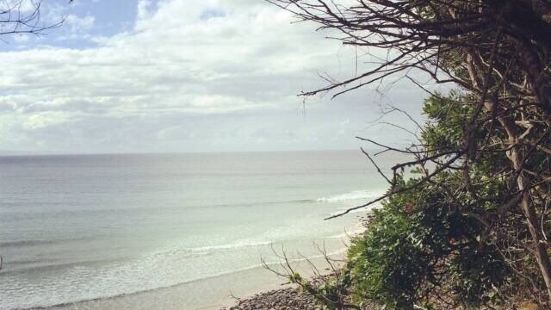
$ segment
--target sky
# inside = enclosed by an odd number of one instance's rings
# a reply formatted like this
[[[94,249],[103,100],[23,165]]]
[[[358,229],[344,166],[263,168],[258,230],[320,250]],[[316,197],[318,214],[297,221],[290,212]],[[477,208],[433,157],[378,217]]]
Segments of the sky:
[[[67,153],[119,153],[264,151],[340,149],[357,149],[363,144],[354,136],[361,136],[394,145],[409,144],[413,138],[407,131],[385,123],[393,123],[414,131],[414,124],[400,113],[382,114],[391,104],[404,109],[419,119],[424,92],[404,79],[393,79],[331,99],[331,94],[305,98],[296,95],[327,85],[321,74],[338,81],[350,77],[372,66],[372,54],[386,52],[360,50],[326,38],[330,34],[315,30],[317,25],[298,22],[291,14],[262,0],[116,0],[75,0],[70,4],[62,0],[43,0],[40,23],[51,24],[64,20],[62,26],[34,35],[2,36],[0,43],[0,152]],[[28,1],[23,7],[32,7],[32,0]]]

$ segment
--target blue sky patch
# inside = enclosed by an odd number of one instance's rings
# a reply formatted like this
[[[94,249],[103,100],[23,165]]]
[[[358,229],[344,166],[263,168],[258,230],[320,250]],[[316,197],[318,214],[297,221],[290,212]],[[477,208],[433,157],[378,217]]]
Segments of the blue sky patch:
[[[227,13],[220,9],[214,9],[210,8],[212,9],[207,9],[202,12],[200,16],[200,19],[203,20],[208,20],[214,18],[216,18],[225,17]]]

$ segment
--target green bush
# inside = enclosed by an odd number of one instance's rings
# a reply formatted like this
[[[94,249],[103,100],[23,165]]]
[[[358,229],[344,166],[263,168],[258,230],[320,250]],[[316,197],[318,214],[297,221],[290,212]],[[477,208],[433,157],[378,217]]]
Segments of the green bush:
[[[348,253],[348,260],[343,272],[345,281],[314,288],[313,291],[333,299],[351,293],[354,303],[361,306],[367,302],[375,301],[391,309],[413,309],[416,304],[427,309],[476,308],[501,306],[510,310],[514,295],[529,299],[534,293],[542,292],[545,285],[539,277],[536,263],[525,250],[530,238],[521,212],[512,198],[511,190],[514,186],[514,175],[506,173],[507,159],[497,144],[490,143],[483,137],[503,135],[492,126],[476,126],[477,130],[468,132],[472,114],[473,98],[453,92],[448,98],[437,95],[426,100],[424,110],[429,120],[423,128],[421,140],[423,156],[429,156],[443,152],[449,154],[454,150],[464,151],[453,167],[444,164],[452,155],[448,155],[429,165],[412,165],[412,177],[405,178],[403,171],[396,175],[393,192],[373,214],[365,232],[352,240]],[[465,147],[465,135],[474,135],[476,141],[486,140],[486,152],[476,152],[476,147]],[[537,170],[549,163],[549,158],[539,154],[525,164]],[[435,171],[438,166],[439,174],[426,179],[427,170]]]
[[[430,307],[432,293],[436,288],[451,287],[456,298],[466,305],[477,306],[485,301],[493,288],[500,285],[506,278],[508,270],[492,245],[484,242],[483,237],[484,227],[471,212],[475,211],[448,204],[445,196],[436,186],[427,185],[410,192],[395,195],[385,202],[379,210],[375,210],[367,231],[361,236],[354,239],[348,253],[348,266],[351,276],[354,295],[357,302],[367,299],[374,299],[394,309],[412,309],[414,304],[423,304]],[[413,179],[403,184],[406,186],[417,181]]]
[[[488,152],[470,157],[469,186],[465,186],[465,175],[463,171],[446,168],[428,182],[419,183],[423,176],[406,179],[400,174],[394,190],[418,184],[413,189],[396,193],[384,201],[380,209],[376,210],[366,232],[361,236],[354,239],[348,253],[349,262],[347,267],[351,275],[352,288],[356,301],[374,299],[394,309],[412,309],[415,303],[430,307],[440,294],[464,306],[475,307],[496,300],[495,290],[511,279],[511,271],[498,251],[495,230],[490,228],[485,219],[491,218],[496,223],[500,223],[497,210],[506,202],[507,188],[507,178],[488,177],[507,160],[497,153]],[[422,142],[428,155],[461,148],[468,118],[472,113],[472,105],[466,104],[470,98],[453,92],[449,97],[433,96],[425,102],[424,111],[429,119],[422,133]],[[490,128],[480,128],[472,134],[482,138]],[[417,167],[417,172],[423,171]]]
[[[365,236],[357,238],[353,241],[348,253],[349,263],[353,281],[355,295],[357,300],[370,299],[377,299],[385,303],[399,307],[404,307],[412,304],[417,287],[423,276],[423,271],[427,268],[429,263],[423,255],[419,238],[419,232],[415,230],[413,223],[397,202],[402,197],[395,197],[396,203],[387,203],[383,209],[375,210],[373,219]]]

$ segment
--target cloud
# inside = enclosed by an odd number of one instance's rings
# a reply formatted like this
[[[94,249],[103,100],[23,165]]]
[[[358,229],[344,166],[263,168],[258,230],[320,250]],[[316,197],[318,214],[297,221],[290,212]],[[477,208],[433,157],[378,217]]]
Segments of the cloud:
[[[66,16],[64,22],[64,26],[69,28],[70,29],[72,33],[80,33],[89,29],[93,27],[95,22],[95,17],[90,15],[84,16],[83,17],[72,14]]]
[[[0,53],[4,64],[0,81],[0,108],[7,123],[1,128],[0,148],[35,148],[66,151],[80,151],[83,144],[99,151],[107,151],[119,147],[132,151],[143,150],[149,144],[152,149],[174,149],[189,150],[210,147],[193,139],[225,140],[227,149],[256,148],[260,145],[272,148],[268,141],[279,141],[282,148],[293,148],[286,139],[291,139],[296,146],[332,148],[329,140],[326,144],[316,141],[333,131],[343,136],[357,130],[362,120],[358,117],[350,120],[343,109],[339,110],[342,115],[336,124],[319,122],[291,133],[286,124],[289,111],[299,123],[303,120],[296,112],[302,101],[294,95],[303,89],[311,89],[321,84],[317,74],[329,71],[336,80],[354,73],[354,51],[329,40],[314,31],[314,25],[292,24],[293,18],[286,12],[259,0],[155,1],[139,0],[137,4],[136,18],[133,30],[95,39],[98,45],[85,48],[43,47]],[[65,26],[75,35],[83,35],[94,26],[96,18],[91,15],[67,15]],[[270,128],[252,121],[266,113],[280,116],[279,122],[270,117]],[[356,96],[348,98],[352,105],[365,99]],[[237,135],[227,134],[231,130],[242,133]],[[19,145],[12,136],[21,136]],[[216,126],[210,120],[217,119]]]
[[[137,10],[137,21],[141,21],[150,17],[151,12],[153,3],[149,0],[140,0],[138,1]]]

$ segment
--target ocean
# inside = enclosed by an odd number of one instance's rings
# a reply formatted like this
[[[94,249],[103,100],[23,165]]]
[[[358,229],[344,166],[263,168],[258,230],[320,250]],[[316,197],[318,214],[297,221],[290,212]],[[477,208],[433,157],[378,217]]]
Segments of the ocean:
[[[359,218],[364,211],[331,220],[323,219],[335,213],[367,201],[384,192],[386,185],[360,151],[299,152],[107,155],[0,156],[0,252],[3,262],[0,272],[0,309],[58,308],[63,309],[214,309],[226,303],[232,294],[251,294],[269,287],[274,287],[284,281],[261,268],[261,260],[276,265],[281,259],[273,252],[284,251],[294,260],[319,257],[321,247],[328,253],[343,253],[347,236],[359,230]],[[383,157],[382,166],[388,167],[395,161]]]

